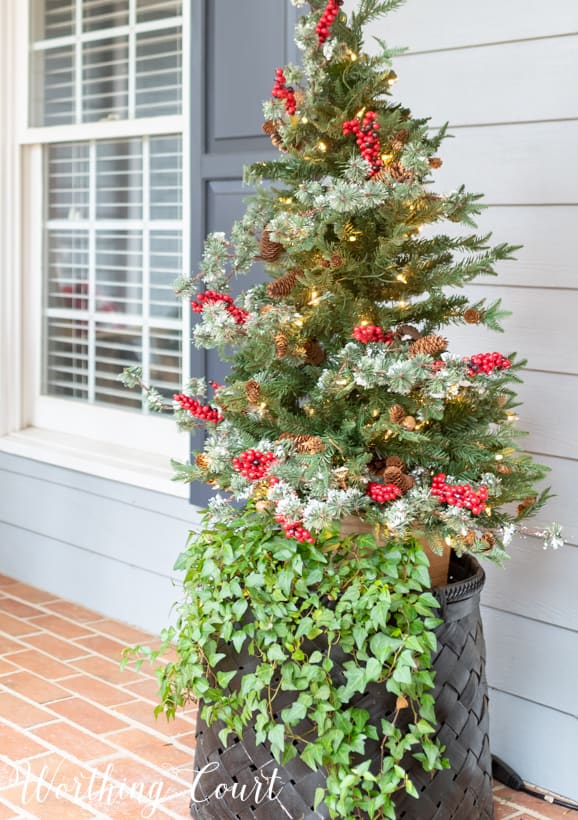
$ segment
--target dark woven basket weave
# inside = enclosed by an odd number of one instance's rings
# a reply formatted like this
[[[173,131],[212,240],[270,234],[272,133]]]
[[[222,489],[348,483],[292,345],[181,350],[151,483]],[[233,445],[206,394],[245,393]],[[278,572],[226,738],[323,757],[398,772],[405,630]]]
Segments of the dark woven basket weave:
[[[408,758],[405,764],[420,795],[419,801],[404,794],[397,797],[396,812],[399,820],[493,820],[491,761],[488,734],[488,695],[485,674],[485,648],[479,606],[480,593],[486,577],[479,563],[469,555],[451,562],[449,585],[433,590],[441,605],[440,616],[445,620],[436,631],[438,647],[433,663],[436,676],[435,696],[439,738],[444,745],[452,768],[432,774],[425,773],[417,761]],[[191,809],[191,817],[201,820],[326,820],[330,816],[325,806],[312,809],[316,787],[324,786],[325,771],[314,772],[297,757],[284,766],[277,764],[266,744],[256,745],[253,729],[246,729],[242,738],[234,737],[224,749],[217,735],[224,725],[217,723],[209,727],[200,717],[197,727],[195,770],[208,769],[196,781]],[[370,684],[364,693],[356,695],[353,705],[370,712],[370,722],[377,725],[382,717],[392,717],[396,699],[380,684]],[[223,668],[247,672],[255,669],[256,660],[243,650],[240,656],[234,652],[223,663]],[[280,692],[274,703],[276,713],[289,706],[295,696],[292,692]],[[364,757],[372,756],[378,766],[380,757],[378,743],[368,744]],[[302,736],[312,726],[304,720],[297,728]],[[275,772],[275,779],[269,796],[266,783]],[[237,675],[230,684],[232,688],[239,687],[241,675]],[[331,655],[339,664],[348,659],[344,653],[340,656]],[[242,800],[251,793],[260,799]],[[255,782],[260,782],[260,792],[255,790]]]

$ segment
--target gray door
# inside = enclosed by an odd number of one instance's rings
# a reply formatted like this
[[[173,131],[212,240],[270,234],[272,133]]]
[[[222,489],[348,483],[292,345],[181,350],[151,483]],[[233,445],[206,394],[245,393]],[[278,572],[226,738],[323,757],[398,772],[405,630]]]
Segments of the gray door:
[[[278,155],[262,132],[262,101],[270,97],[275,68],[298,59],[292,37],[296,15],[288,0],[192,0],[192,27],[191,60],[192,82],[191,119],[191,185],[192,189],[191,270],[197,271],[204,238],[209,231],[229,231],[232,222],[243,214],[243,201],[250,191],[242,185],[242,168],[248,163]],[[194,375],[221,382],[227,370],[214,353],[193,349],[191,370]],[[205,487],[192,485],[190,502],[204,506],[210,494]],[[238,287],[250,287],[262,273],[257,266],[239,282]],[[202,442],[196,436],[191,446],[198,448]]]

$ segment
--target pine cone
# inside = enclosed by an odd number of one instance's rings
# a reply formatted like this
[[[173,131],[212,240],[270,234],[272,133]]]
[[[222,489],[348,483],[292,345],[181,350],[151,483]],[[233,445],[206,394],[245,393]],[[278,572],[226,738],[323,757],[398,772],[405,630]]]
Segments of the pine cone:
[[[382,168],[381,170],[371,176],[372,181],[386,182],[390,182],[392,177],[389,172],[388,168]]]
[[[404,461],[398,456],[391,456],[386,459],[386,467],[396,467],[404,473],[407,473],[408,469]],[[405,418],[405,411],[402,412]]]
[[[403,481],[400,487],[403,493],[407,492],[415,486],[415,481],[411,476],[407,475],[403,475]]]
[[[260,254],[259,258],[261,261],[272,262],[279,258],[279,256],[283,253],[284,249],[282,244],[272,241],[270,237],[270,232],[266,229],[264,229],[260,241]]]
[[[479,324],[482,318],[482,314],[478,309],[471,307],[466,309],[463,315],[465,322],[469,324]]]
[[[413,181],[415,176],[413,171],[406,168],[400,161],[388,164],[387,169],[394,180],[401,183]]]
[[[297,281],[301,273],[301,271],[297,269],[292,269],[283,276],[275,281],[268,284],[267,287],[267,292],[270,297],[275,298],[287,296],[291,292]]]
[[[401,489],[405,484],[405,480],[406,476],[399,468],[394,466],[387,467],[383,472],[383,479],[386,484],[390,483],[393,484]]]
[[[389,415],[390,421],[396,424],[400,424],[406,416],[406,412],[404,408],[399,404],[394,404],[389,411]]]
[[[279,122],[269,119],[264,122],[262,126],[262,130],[267,136],[271,136],[278,133]]]
[[[323,452],[326,449],[320,437],[307,435],[295,436],[295,443],[297,451],[301,453],[316,454]]]
[[[407,142],[409,138],[409,131],[406,129],[402,129],[394,135],[391,143],[391,147],[393,151],[397,152],[402,150]]]
[[[490,549],[494,547],[495,543],[495,539],[493,535],[489,532],[485,532],[483,536],[482,535],[482,540],[486,542],[488,544],[488,548]]]
[[[377,475],[382,474],[385,469],[387,465],[386,460],[378,457],[374,456],[372,460],[368,465],[368,469],[372,474]]]
[[[528,496],[518,505],[517,510],[519,516],[524,514],[529,508],[531,508],[536,501],[536,496]]]
[[[245,385],[245,390],[248,401],[252,404],[258,404],[261,396],[260,391],[260,386],[258,382],[254,380],[249,380]]]
[[[441,158],[437,157],[431,157],[428,162],[430,167],[433,169],[438,169],[443,165],[443,161]]]
[[[472,530],[469,530],[464,537],[464,543],[469,547],[473,547],[477,539],[476,533]]]
[[[416,429],[417,423],[415,417],[408,415],[402,421],[401,425],[404,429],[408,431],[412,431]]]
[[[501,474],[511,474],[512,470],[508,465],[501,463],[499,463],[497,467],[497,471]]]
[[[447,340],[441,336],[433,335],[420,338],[411,344],[408,351],[408,356],[413,357],[422,354],[428,355],[434,358],[438,357],[443,352],[447,350],[448,344]]]
[[[195,458],[195,464],[201,469],[206,471],[209,467],[209,460],[207,456],[203,453],[199,453]]]
[[[282,358],[286,356],[288,352],[288,342],[287,338],[284,334],[278,333],[275,337],[275,354],[277,358]]]
[[[305,344],[305,360],[307,364],[318,366],[324,362],[325,358],[325,352],[320,343],[315,340],[308,340]]]
[[[278,441],[287,440],[292,440],[298,453],[303,453],[314,454],[323,452],[325,450],[325,446],[320,437],[305,434],[303,435],[299,435],[288,433],[284,433],[279,436]]]
[[[305,91],[299,89],[294,92],[294,98],[298,108],[299,107],[305,102],[305,100],[306,96]]]
[[[385,483],[391,483],[396,486],[404,493],[410,490],[415,484],[415,483],[412,477],[407,475],[397,466],[388,466],[383,472],[383,478]]]

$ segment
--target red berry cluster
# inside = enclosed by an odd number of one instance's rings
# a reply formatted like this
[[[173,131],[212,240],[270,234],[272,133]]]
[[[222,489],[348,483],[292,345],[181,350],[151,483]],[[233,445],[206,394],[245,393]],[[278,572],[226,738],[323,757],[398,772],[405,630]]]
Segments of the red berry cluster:
[[[237,325],[244,325],[250,313],[235,305],[233,298],[228,294],[223,294],[212,290],[208,290],[198,294],[195,299],[191,304],[193,312],[202,313],[205,304],[222,302],[226,304],[226,309],[233,317]]]
[[[319,45],[323,45],[330,35],[332,26],[339,13],[340,6],[342,5],[342,0],[328,0],[326,7],[317,25],[316,30],[317,36],[318,34]]]
[[[209,380],[209,385],[216,391],[220,390],[223,386],[224,385],[221,385],[215,381],[211,380],[210,382]]]
[[[392,501],[398,498],[403,494],[400,488],[393,484],[382,484],[375,482],[370,482],[367,487],[366,494],[373,500],[381,504]]]
[[[496,370],[504,370],[511,367],[511,361],[497,352],[490,352],[492,353],[477,354],[466,360],[468,367],[468,376],[473,377],[481,373],[490,375]]]
[[[252,481],[256,481],[262,479],[276,460],[274,454],[270,451],[264,453],[253,449],[249,449],[237,457],[233,457],[233,468],[242,475]]]
[[[195,399],[184,394],[174,394],[172,399],[176,402],[184,409],[188,411],[191,415],[202,420],[217,423],[223,421],[223,416],[218,410],[207,405],[202,405]]]
[[[433,478],[431,489],[431,493],[435,496],[443,503],[460,508],[466,508],[470,510],[473,515],[479,515],[484,509],[488,496],[488,490],[483,484],[478,491],[474,491],[469,484],[457,485],[450,485],[446,483],[446,475],[442,472]]]
[[[355,327],[352,334],[353,338],[360,342],[366,344],[374,342],[380,342],[388,344],[392,343],[395,335],[390,331],[384,331],[381,327],[369,325],[361,325]]]
[[[357,119],[344,122],[342,127],[344,135],[354,134],[362,156],[371,167],[371,171],[370,176],[374,176],[384,167],[380,155],[381,148],[377,133],[380,128],[376,113],[372,111],[368,111],[361,122]]]
[[[295,97],[295,93],[293,87],[287,86],[287,82],[284,73],[283,69],[278,68],[275,72],[275,83],[272,90],[272,96],[277,99],[285,100],[285,104],[286,112],[290,115],[294,115],[297,109],[297,105]]]
[[[284,515],[277,515],[275,519],[281,526],[285,534],[288,539],[294,539],[302,543],[305,542],[314,543],[314,539],[310,532],[299,522],[290,522]]]
[[[429,365],[429,366],[432,371],[437,372],[438,372],[442,370],[446,367],[446,363],[442,360],[436,360]]]

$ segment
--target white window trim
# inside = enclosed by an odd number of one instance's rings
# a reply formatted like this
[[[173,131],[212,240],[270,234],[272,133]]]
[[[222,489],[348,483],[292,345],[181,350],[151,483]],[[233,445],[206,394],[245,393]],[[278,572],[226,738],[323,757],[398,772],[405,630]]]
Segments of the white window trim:
[[[146,130],[150,134],[183,133],[183,260],[189,260],[189,237],[187,229],[190,214],[189,171],[188,91],[190,72],[190,50],[187,46],[190,21],[189,3],[183,2],[183,115],[163,118],[39,128],[28,128],[28,100],[22,89],[29,89],[29,3],[25,0],[3,0],[3,23],[0,27],[0,171],[3,184],[0,188],[0,451],[182,497],[188,496],[188,487],[171,481],[170,459],[186,460],[189,450],[188,436],[178,432],[172,419],[147,416],[126,410],[87,405],[41,395],[42,261],[42,142],[137,136]],[[183,320],[183,374],[189,373],[189,316],[185,309]]]

